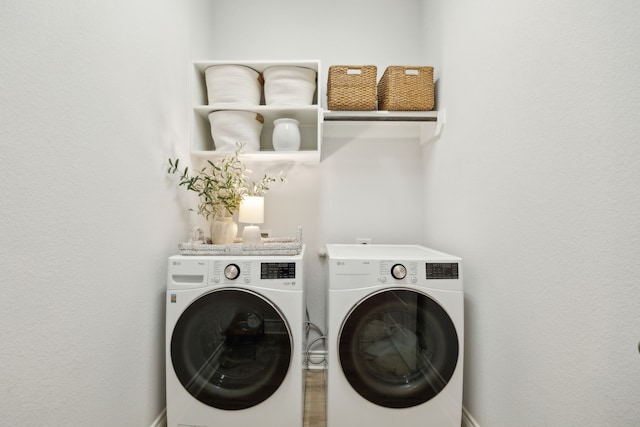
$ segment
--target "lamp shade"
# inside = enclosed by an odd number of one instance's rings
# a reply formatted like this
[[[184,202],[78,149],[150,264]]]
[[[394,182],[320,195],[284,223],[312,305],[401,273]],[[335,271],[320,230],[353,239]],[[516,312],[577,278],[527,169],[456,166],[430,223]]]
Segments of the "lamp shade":
[[[264,198],[260,196],[244,196],[240,206],[239,213],[239,222],[253,224],[260,224],[264,222]]]

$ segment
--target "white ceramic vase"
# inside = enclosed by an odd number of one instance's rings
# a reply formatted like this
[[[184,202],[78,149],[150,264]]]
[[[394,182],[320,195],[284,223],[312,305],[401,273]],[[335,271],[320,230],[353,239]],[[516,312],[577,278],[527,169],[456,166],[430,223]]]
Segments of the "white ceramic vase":
[[[274,121],[274,128],[272,138],[273,147],[275,151],[298,151],[301,143],[301,137],[299,129],[299,123],[297,120],[289,118],[282,118]]]
[[[212,222],[210,228],[212,244],[224,245],[233,243],[238,231],[238,225],[233,220],[232,216],[216,216]]]

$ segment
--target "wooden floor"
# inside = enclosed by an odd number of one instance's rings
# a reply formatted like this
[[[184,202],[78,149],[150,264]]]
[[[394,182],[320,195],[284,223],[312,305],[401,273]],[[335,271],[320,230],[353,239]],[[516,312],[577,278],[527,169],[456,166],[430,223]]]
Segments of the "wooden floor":
[[[326,406],[325,393],[325,370],[306,370],[306,377],[305,407],[304,416],[304,427],[326,427],[326,421],[325,410]]]

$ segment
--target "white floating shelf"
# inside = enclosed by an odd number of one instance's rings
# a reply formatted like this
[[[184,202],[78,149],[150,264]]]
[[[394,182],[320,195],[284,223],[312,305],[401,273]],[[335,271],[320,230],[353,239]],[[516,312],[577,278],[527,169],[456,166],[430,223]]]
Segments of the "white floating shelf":
[[[392,121],[400,121],[404,122],[411,121],[436,121],[438,116],[438,111],[347,111],[325,110],[324,113],[324,117],[326,121],[379,121],[387,122]]]
[[[306,150],[302,149],[298,151],[286,151],[264,150],[253,152],[240,154],[239,158],[243,161],[248,162],[262,162],[266,161],[273,162],[289,162],[312,163],[318,163],[320,158],[320,152],[316,150]],[[220,152],[213,150],[201,150],[197,151],[192,151],[191,154],[196,157],[207,159],[213,159],[231,154],[230,152]]]
[[[417,139],[422,144],[428,142],[439,135],[445,118],[443,110],[435,111],[332,111],[324,110],[323,138],[349,139],[360,138],[380,139],[399,138],[406,138]]]

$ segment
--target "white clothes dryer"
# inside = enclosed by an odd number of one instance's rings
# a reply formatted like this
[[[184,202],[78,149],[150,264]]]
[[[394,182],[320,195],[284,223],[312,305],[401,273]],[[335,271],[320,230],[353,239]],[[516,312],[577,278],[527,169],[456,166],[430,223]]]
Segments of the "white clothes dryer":
[[[462,413],[464,318],[462,262],[460,258],[420,246],[410,245],[346,245],[328,244],[327,249],[328,260],[327,333],[328,366],[327,381],[327,427],[341,427],[353,425],[372,427],[402,426],[407,427],[421,426],[460,427]]]
[[[304,397],[303,356],[304,346],[304,299],[303,251],[296,256],[171,256],[168,261],[168,283],[166,297],[166,380],[167,426],[230,427],[262,426],[267,427],[300,427],[303,423]]]

